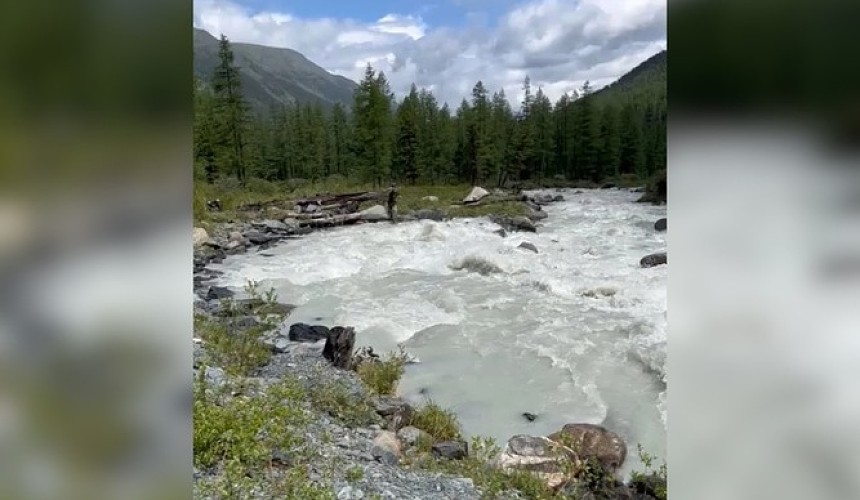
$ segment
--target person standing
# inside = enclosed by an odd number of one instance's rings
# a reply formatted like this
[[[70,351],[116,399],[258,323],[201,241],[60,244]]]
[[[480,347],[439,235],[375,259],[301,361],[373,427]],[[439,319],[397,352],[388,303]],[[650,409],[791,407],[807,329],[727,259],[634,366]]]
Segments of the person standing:
[[[398,194],[396,187],[396,185],[392,183],[388,192],[388,198],[387,202],[388,216],[392,223],[395,223],[396,201]]]

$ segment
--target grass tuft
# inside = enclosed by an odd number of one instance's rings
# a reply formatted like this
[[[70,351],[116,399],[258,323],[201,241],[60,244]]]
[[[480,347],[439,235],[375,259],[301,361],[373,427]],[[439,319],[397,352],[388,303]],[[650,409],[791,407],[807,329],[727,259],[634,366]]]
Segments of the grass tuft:
[[[388,354],[385,359],[379,360],[367,360],[359,364],[356,371],[364,384],[376,394],[385,395],[395,395],[398,384],[404,372],[407,357],[402,348],[399,352],[393,352]]]
[[[412,425],[426,432],[436,441],[445,441],[457,439],[461,438],[461,430],[460,425],[453,411],[443,408],[432,401],[428,401],[420,407],[416,409],[412,417],[411,424]]]

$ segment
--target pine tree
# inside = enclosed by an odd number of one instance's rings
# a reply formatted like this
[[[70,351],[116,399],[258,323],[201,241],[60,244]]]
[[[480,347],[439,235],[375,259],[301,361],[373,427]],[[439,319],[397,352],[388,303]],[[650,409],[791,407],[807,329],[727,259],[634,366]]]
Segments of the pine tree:
[[[217,171],[213,106],[213,97],[211,93],[196,77],[194,83],[194,101],[193,150],[196,176],[207,182],[212,183],[217,175]]]
[[[644,179],[648,177],[646,169],[646,161],[643,137],[643,125],[640,119],[639,113],[634,104],[627,104],[622,111],[622,127],[620,161],[620,172],[634,174]]]
[[[576,173],[578,177],[588,179],[594,182],[601,182],[603,173],[599,167],[597,155],[597,131],[595,119],[595,109],[591,95],[592,91],[590,84],[587,80],[581,90],[580,97],[575,104],[576,111],[575,134],[575,157]]]
[[[607,104],[602,111],[602,118],[600,128],[600,139],[599,164],[603,171],[604,176],[619,176],[621,142],[618,113],[617,108],[612,104]]]
[[[244,184],[246,177],[246,162],[245,153],[248,122],[248,109],[241,92],[241,83],[238,70],[234,65],[234,56],[229,42],[223,34],[219,42],[219,62],[214,71],[212,82],[214,94],[214,103],[215,125],[218,143],[223,146],[221,153],[222,165],[226,165],[230,172],[236,175],[240,182]]]
[[[397,127],[397,134],[396,149],[393,167],[395,177],[407,179],[410,183],[415,184],[419,176],[418,161],[418,123],[419,105],[417,89],[413,83],[409,94],[398,107],[396,119]]]
[[[472,107],[468,125],[469,149],[470,154],[469,163],[469,177],[472,184],[479,185],[485,180],[491,160],[491,155],[489,141],[490,119],[490,108],[486,89],[481,81],[478,81],[472,90]]]

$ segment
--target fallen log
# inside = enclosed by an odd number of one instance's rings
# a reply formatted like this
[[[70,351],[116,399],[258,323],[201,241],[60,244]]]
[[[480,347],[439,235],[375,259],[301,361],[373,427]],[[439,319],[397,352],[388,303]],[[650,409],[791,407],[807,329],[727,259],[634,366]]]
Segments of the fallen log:
[[[330,216],[319,218],[308,219],[300,224],[302,226],[318,228],[321,227],[328,227],[355,223],[361,220],[361,214],[356,213],[354,214],[347,214]]]

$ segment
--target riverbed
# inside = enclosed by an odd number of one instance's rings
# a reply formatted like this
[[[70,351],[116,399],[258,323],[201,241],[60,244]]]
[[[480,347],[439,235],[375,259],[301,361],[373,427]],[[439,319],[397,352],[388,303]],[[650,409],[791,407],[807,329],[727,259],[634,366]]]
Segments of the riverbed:
[[[666,233],[654,231],[654,221],[666,215],[666,207],[635,203],[640,193],[613,189],[560,192],[567,200],[544,207],[549,215],[534,233],[495,234],[498,226],[486,219],[368,224],[313,233],[262,251],[232,256],[210,267],[224,272],[215,284],[240,288],[250,279],[276,289],[281,301],[298,305],[288,321],[356,327],[358,345],[372,345],[377,352],[393,351],[399,343],[421,362],[409,365],[400,386],[400,395],[417,403],[428,398],[455,410],[468,435],[493,436],[501,445],[514,434],[546,435],[571,422],[599,423],[621,435],[629,445],[624,472],[642,468],[635,453],[637,443],[662,460],[666,449],[666,305],[667,265],[644,269],[638,263],[643,255],[666,250]],[[473,263],[468,270],[454,270],[465,259]],[[532,423],[522,416],[523,411],[538,415]],[[539,252],[519,247],[524,241],[533,244]]]

